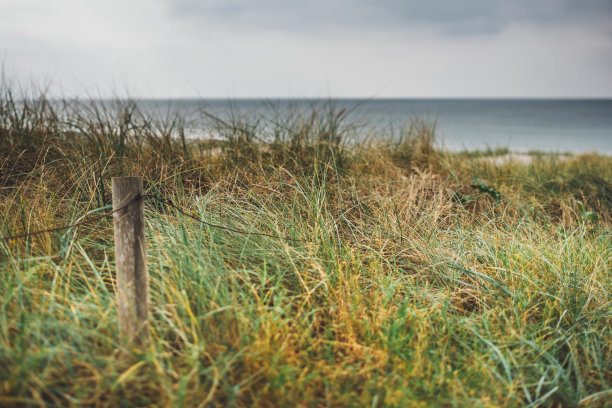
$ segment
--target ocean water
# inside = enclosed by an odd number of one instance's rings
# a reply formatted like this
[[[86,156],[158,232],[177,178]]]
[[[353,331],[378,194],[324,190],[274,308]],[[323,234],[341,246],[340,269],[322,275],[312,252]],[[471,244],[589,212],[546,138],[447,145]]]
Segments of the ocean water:
[[[347,111],[346,121],[357,126],[355,133],[365,135],[376,133],[373,129],[391,135],[416,118],[435,125],[435,133],[438,146],[448,150],[462,150],[506,148],[515,152],[541,151],[582,153],[593,152],[612,155],[612,99],[555,100],[541,99],[384,99],[359,100],[355,99],[306,100],[246,100],[242,99],[228,100],[204,100],[191,100],[141,101],[146,107],[166,110],[170,108],[196,118],[204,111],[223,118],[234,117],[256,117],[263,118],[262,122],[293,112],[307,113],[313,108],[324,109],[331,104],[336,111],[343,109]],[[198,135],[199,121],[195,120],[191,123],[193,134]]]

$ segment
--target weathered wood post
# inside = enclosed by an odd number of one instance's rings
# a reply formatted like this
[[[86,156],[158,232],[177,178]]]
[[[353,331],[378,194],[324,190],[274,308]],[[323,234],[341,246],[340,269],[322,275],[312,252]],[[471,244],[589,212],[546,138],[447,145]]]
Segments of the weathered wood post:
[[[142,345],[148,340],[148,307],[149,303],[148,284],[148,274],[146,266],[145,247],[144,212],[144,200],[136,197],[142,196],[143,186],[143,177],[113,177],[112,185],[113,210],[121,209],[113,213],[116,262],[116,269],[117,293],[119,328],[121,336],[133,345]]]

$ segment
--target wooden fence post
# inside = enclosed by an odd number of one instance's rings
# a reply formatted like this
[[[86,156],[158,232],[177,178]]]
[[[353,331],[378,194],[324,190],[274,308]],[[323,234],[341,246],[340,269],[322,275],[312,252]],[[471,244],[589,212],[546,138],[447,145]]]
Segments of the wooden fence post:
[[[116,261],[116,269],[117,293],[119,328],[121,336],[133,345],[143,345],[148,339],[148,317],[149,295],[148,274],[146,266],[144,219],[144,199],[133,199],[142,196],[143,186],[143,177],[113,177],[112,182],[112,188],[113,210],[126,206],[113,214]]]

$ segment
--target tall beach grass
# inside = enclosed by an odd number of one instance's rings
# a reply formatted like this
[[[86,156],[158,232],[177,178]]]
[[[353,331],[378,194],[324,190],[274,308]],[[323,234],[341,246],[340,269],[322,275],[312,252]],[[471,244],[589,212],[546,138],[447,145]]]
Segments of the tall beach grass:
[[[0,242],[0,406],[357,406],[380,407],[431,406],[606,406],[612,398],[611,286],[612,158],[595,154],[564,157],[547,154],[534,155],[530,162],[487,160],[496,153],[452,153],[436,150],[432,125],[416,122],[404,129],[398,141],[374,133],[364,142],[351,142],[355,129],[331,103],[310,112],[285,113],[274,118],[219,118],[202,111],[201,119],[215,139],[186,139],[185,119],[179,112],[160,115],[142,110],[134,100],[56,101],[40,93],[17,92],[5,83],[0,88],[0,237],[77,222],[110,209],[110,178],[122,175],[143,175],[147,193],[160,195],[208,222],[287,238],[240,234],[199,223],[155,201],[146,202],[147,257],[151,288],[151,343],[143,350],[126,349],[118,336],[111,219],[59,232]]]

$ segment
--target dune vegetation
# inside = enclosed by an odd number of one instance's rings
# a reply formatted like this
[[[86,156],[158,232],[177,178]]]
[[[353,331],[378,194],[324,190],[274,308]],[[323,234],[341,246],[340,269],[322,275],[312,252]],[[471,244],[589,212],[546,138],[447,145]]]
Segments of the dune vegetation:
[[[490,159],[500,152],[445,152],[435,148],[433,126],[417,121],[399,131],[400,138],[378,133],[355,143],[353,126],[331,102],[309,112],[285,112],[271,119],[237,116],[227,120],[200,113],[214,139],[185,137],[188,124],[180,112],[151,113],[129,100],[58,101],[3,85],[0,90],[0,238],[70,224],[110,211],[111,176],[143,175],[147,194],[163,197],[207,222],[246,231],[273,235],[242,234],[200,223],[153,199],[145,203],[148,269],[150,276],[151,340],[143,349],[129,348],[119,339],[116,308],[112,220],[110,216],[75,228],[17,239],[0,239],[0,405],[5,406],[319,407],[502,406],[606,406],[612,398],[612,303],[610,298],[612,261],[612,157],[597,155],[532,154],[530,162]]]

